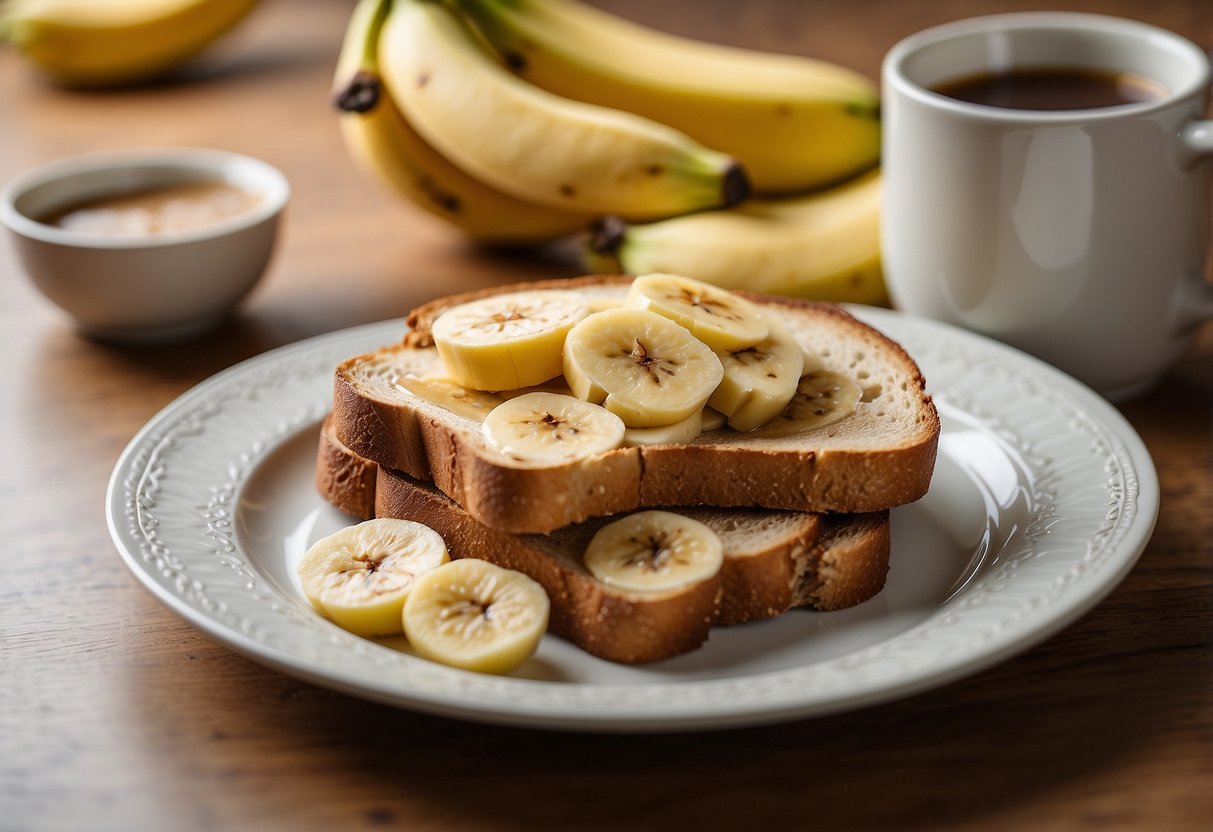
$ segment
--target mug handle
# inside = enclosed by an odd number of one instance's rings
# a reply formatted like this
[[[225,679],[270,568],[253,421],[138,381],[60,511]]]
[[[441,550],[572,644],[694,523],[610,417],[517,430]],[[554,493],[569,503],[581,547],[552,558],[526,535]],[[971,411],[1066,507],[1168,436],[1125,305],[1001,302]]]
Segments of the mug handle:
[[[1193,275],[1194,279],[1186,282],[1180,300],[1181,326],[1186,329],[1213,318],[1213,286],[1199,275]],[[1201,120],[1190,123],[1181,131],[1180,136],[1186,166],[1191,166],[1201,161],[1209,161],[1213,156],[1213,120]]]

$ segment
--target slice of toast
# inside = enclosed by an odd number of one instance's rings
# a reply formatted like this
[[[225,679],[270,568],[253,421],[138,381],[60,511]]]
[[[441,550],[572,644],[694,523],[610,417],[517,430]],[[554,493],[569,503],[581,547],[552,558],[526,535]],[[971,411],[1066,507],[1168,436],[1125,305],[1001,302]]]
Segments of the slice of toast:
[[[704,433],[691,443],[622,448],[561,465],[525,468],[494,448],[483,435],[479,422],[411,394],[397,382],[404,376],[444,376],[445,370],[430,337],[430,323],[448,307],[497,292],[552,288],[578,289],[597,301],[621,300],[627,290],[629,278],[593,277],[509,286],[441,299],[412,312],[405,342],[347,360],[336,369],[333,416],[336,435],[358,455],[419,480],[432,482],[482,524],[503,531],[543,533],[592,517],[663,505],[770,508],[798,511],[860,513],[883,510],[921,498],[929,484],[937,451],[939,419],[917,366],[899,345],[836,306],[781,297],[744,295],[781,320],[803,347],[827,369],[853,377],[865,393],[855,412],[840,421],[789,436],[774,436],[723,429]]]
[[[778,615],[798,606],[830,611],[856,605],[882,591],[889,562],[889,513],[825,516],[796,512],[743,509],[690,508],[676,510],[708,525],[721,537],[725,558],[721,571],[713,579],[662,593],[631,592],[604,584],[588,573],[580,558],[593,534],[612,518],[597,518],[544,535],[519,535],[492,529],[480,524],[436,488],[363,459],[341,443],[329,418],[321,431],[315,480],[320,493],[337,508],[362,519],[375,516],[414,520],[432,527],[443,537],[453,557],[478,557],[528,574],[543,585],[552,602],[550,629],[595,656],[618,662],[649,662],[669,658],[701,646],[714,624],[734,624]]]

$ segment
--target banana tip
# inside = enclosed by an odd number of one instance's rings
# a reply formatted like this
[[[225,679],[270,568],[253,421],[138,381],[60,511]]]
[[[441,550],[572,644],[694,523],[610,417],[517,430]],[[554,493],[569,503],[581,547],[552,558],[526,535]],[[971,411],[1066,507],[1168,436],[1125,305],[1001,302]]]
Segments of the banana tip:
[[[744,200],[750,193],[751,187],[748,175],[745,170],[739,162],[733,161],[726,170],[723,179],[722,188],[724,203],[726,207],[734,205]]]
[[[589,247],[593,252],[603,255],[612,255],[617,253],[625,238],[628,224],[618,216],[605,216],[595,221],[590,229]]]
[[[382,89],[382,82],[375,74],[365,71],[358,71],[349,82],[335,93],[332,100],[335,107],[344,112],[351,112],[364,113],[373,109],[379,101]]]

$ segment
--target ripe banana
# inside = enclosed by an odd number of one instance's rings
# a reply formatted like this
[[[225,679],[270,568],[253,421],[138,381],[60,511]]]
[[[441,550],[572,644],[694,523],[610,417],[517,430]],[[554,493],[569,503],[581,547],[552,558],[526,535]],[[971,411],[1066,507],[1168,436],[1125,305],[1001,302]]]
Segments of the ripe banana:
[[[863,391],[852,378],[827,370],[819,369],[807,373],[800,379],[794,395],[783,412],[756,430],[757,435],[769,437],[781,437],[828,426],[854,413],[863,395]]]
[[[726,426],[726,418],[722,413],[709,406],[703,409],[701,413],[701,432],[704,433],[719,430]]]
[[[494,673],[508,672],[534,653],[546,629],[550,611],[550,601],[542,586],[522,573],[505,569],[478,559],[458,559],[437,568],[418,579],[405,604],[403,615],[404,630],[411,645],[418,654],[435,661],[469,670]]]
[[[880,151],[878,95],[874,84],[861,74],[834,64],[794,56],[763,53],[690,40],[650,29],[573,0],[443,0],[466,15],[520,77],[560,96],[626,110],[666,123],[710,147],[729,153],[744,165],[757,191],[774,193],[806,190],[844,179],[875,164]]]
[[[744,172],[730,156],[708,149],[667,126],[629,113],[577,102],[547,93],[511,74],[480,46],[475,35],[444,6],[420,0],[395,0],[381,35],[380,54],[387,88],[418,132],[464,171],[516,197],[567,210],[616,213],[632,218],[661,218],[740,201],[749,189]]]
[[[658,273],[638,277],[633,281],[625,298],[625,306],[648,310],[674,321],[687,329],[697,338],[716,350],[732,350],[755,346],[768,335],[768,318],[745,299],[700,281],[676,275]]]
[[[367,637],[393,635],[402,633],[402,609],[418,576],[446,562],[449,558],[443,539],[429,527],[408,520],[374,519],[346,528],[314,543],[306,553],[297,570],[305,594],[312,605],[345,630]]]
[[[723,563],[723,546],[717,534],[704,524],[671,512],[653,510],[633,513],[603,527],[593,536],[583,556],[584,565],[596,578],[608,584],[636,591],[657,591],[670,590],[709,579],[718,574]]]
[[[350,19],[336,71],[334,101],[340,112],[340,127],[348,151],[362,170],[381,180],[422,209],[450,223],[477,240],[488,243],[526,243],[554,239],[588,227],[592,215],[543,206],[508,195],[463,172],[421,137],[385,90],[381,81],[378,51],[381,30],[389,8],[389,0],[360,0]]]
[[[588,268],[601,273],[675,272],[722,287],[813,298],[826,301],[888,304],[881,270],[879,232],[882,179],[878,170],[831,189],[799,197],[776,200],[752,200],[725,211],[713,211],[647,224],[629,226],[616,220],[603,221],[589,240],[584,255]]]
[[[433,340],[447,372],[459,385],[480,390],[508,390],[539,384],[560,375],[562,368],[562,349],[567,334],[588,312],[586,300],[579,293],[549,290],[506,293],[459,305],[441,314],[432,325]]]
[[[542,392],[532,392],[508,400],[490,412],[484,421],[483,430],[492,445],[517,462],[542,466],[558,465],[619,448],[624,439],[625,425],[619,417],[599,406],[571,396]]]
[[[702,432],[704,409],[695,412],[682,421],[669,425],[639,428],[625,428],[622,444],[626,447],[690,443]]]
[[[603,406],[620,417],[628,427],[655,427],[680,422],[702,408],[721,380],[723,372],[720,360],[711,349],[682,326],[653,312],[631,308],[604,310],[587,317],[569,332],[564,347],[564,375],[572,391],[580,398]]]
[[[726,416],[730,427],[739,431],[751,431],[764,425],[783,412],[797,392],[804,365],[804,353],[801,347],[775,318],[770,318],[768,337],[755,346],[719,352],[724,371],[722,382],[709,399],[710,406]]]
[[[155,77],[195,55],[242,20],[258,4],[258,0],[110,0],[104,3],[87,0],[11,0],[0,12],[0,32],[46,74],[61,84],[82,87],[101,87],[131,83]]]

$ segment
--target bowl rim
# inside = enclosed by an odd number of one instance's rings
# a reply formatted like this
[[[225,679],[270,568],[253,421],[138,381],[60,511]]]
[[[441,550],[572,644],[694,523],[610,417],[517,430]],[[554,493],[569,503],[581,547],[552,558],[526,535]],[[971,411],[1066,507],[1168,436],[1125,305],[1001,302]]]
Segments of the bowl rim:
[[[0,189],[0,222],[14,233],[33,240],[69,248],[135,250],[166,247],[218,238],[258,225],[280,214],[289,200],[290,188],[288,180],[277,168],[257,158],[232,151],[199,147],[149,147],[92,151],[52,160],[23,171]],[[251,209],[197,228],[145,236],[116,236],[67,230],[31,218],[16,208],[18,201],[33,190],[59,181],[100,172],[142,169],[177,169],[183,174],[209,173],[235,185],[249,187],[255,184],[262,200]]]

